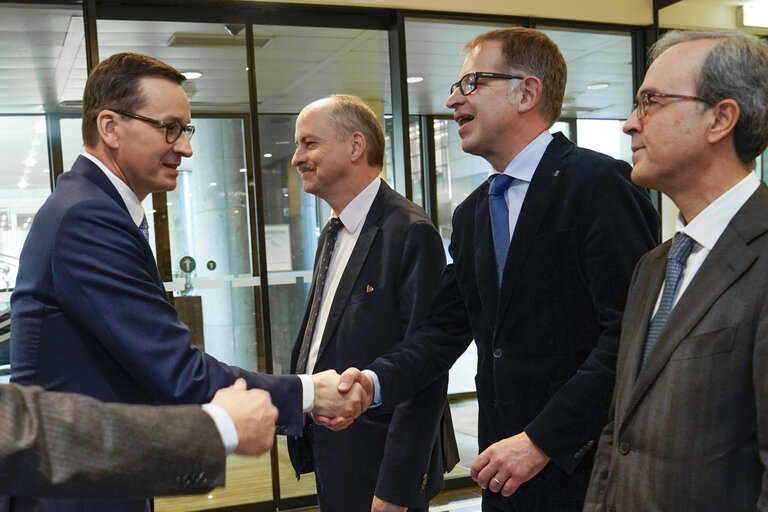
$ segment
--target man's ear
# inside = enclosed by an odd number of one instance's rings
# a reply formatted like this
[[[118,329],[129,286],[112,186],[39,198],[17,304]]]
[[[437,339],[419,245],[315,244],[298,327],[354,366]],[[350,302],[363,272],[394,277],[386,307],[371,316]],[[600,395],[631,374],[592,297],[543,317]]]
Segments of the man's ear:
[[[366,154],[367,142],[364,136],[361,132],[356,131],[352,135],[350,139],[351,149],[350,158],[352,162],[356,162]]]
[[[119,125],[122,120],[119,115],[112,111],[108,110],[102,110],[97,116],[96,125],[99,139],[110,149],[117,149],[119,146],[120,133],[119,132]]]
[[[725,138],[733,134],[735,128],[740,116],[740,109],[737,102],[732,99],[724,99],[719,102],[710,109],[714,114],[708,127],[707,139],[710,144],[717,144]]]
[[[534,76],[527,76],[521,82],[517,89],[518,94],[520,94],[520,98],[518,104],[518,109],[522,114],[538,108],[542,98],[542,91],[543,87],[540,79]]]

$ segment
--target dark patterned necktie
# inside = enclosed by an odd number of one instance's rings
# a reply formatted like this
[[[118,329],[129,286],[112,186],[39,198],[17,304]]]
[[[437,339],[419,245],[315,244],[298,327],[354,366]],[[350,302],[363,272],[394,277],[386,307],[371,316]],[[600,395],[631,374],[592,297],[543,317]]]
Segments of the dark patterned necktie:
[[[149,242],[149,234],[148,223],[146,217],[147,216],[144,216],[139,227],[139,229],[143,235],[145,239]]]
[[[692,250],[694,242],[687,234],[681,232],[674,234],[673,243],[667,258],[667,262],[664,285],[660,302],[656,313],[652,318],[648,332],[644,349],[642,364],[644,365],[648,358],[650,353],[658,340],[661,332],[672,310],[676,293],[688,258]]]
[[[489,197],[489,205],[493,240],[497,267],[498,279],[499,285],[501,282],[510,243],[509,222],[509,213],[505,198],[505,192],[515,179],[503,173],[497,173],[488,178],[490,182]]]
[[[297,363],[296,374],[305,374],[308,362],[308,358],[317,319],[320,309],[327,273],[339,231],[343,226],[342,221],[337,217],[330,219],[330,226],[326,234],[325,241],[321,254],[320,260],[314,280],[314,291],[309,315],[304,333]]]

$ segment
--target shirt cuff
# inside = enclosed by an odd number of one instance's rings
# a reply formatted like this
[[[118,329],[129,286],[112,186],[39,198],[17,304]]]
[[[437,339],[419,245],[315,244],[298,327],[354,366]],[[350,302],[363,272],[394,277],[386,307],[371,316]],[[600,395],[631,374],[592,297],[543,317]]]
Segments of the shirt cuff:
[[[202,405],[202,409],[210,416],[217,428],[225,448],[225,453],[228,455],[234,452],[239,442],[237,431],[233,421],[225,409],[215,404],[209,403]]]
[[[301,381],[302,385],[302,409],[305,414],[311,412],[314,406],[314,384],[310,375],[305,374],[297,375]]]
[[[371,377],[374,382],[374,395],[373,400],[369,408],[374,408],[380,406],[382,402],[380,385],[378,375],[373,371],[368,369],[364,369],[362,373]]]

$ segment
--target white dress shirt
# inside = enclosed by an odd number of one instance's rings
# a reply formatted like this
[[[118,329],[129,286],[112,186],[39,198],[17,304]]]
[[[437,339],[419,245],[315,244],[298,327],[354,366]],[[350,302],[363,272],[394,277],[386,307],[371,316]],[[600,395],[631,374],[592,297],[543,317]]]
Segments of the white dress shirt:
[[[553,137],[549,132],[545,130],[525,147],[507,166],[503,173],[515,179],[505,192],[505,201],[507,205],[509,218],[509,235],[511,240],[526,194],[535,171]],[[489,177],[498,172],[492,169],[489,173]]]
[[[673,300],[673,307],[677,302],[732,219],[759,186],[760,180],[753,171],[742,180],[710,204],[690,222],[686,225],[682,216],[678,214],[676,232],[682,232],[689,236],[695,242],[682,273],[681,279]],[[652,314],[655,315],[660,303],[663,286],[663,282]]]
[[[350,257],[356,244],[367,216],[380,187],[381,179],[377,177],[350,202],[338,216],[344,226],[339,232],[327,272],[319,311],[308,356],[307,373],[311,374],[316,363],[325,327],[338,286]]]

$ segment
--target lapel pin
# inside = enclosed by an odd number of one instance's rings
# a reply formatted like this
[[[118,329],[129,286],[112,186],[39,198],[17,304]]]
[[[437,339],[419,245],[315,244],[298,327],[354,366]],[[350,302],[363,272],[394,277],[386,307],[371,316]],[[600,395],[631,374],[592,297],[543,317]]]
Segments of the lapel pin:
[[[367,285],[366,288],[366,293],[369,293],[373,291],[374,289],[371,285]]]
[[[560,174],[560,170],[555,170],[553,176],[555,176],[555,177],[559,175]]]

